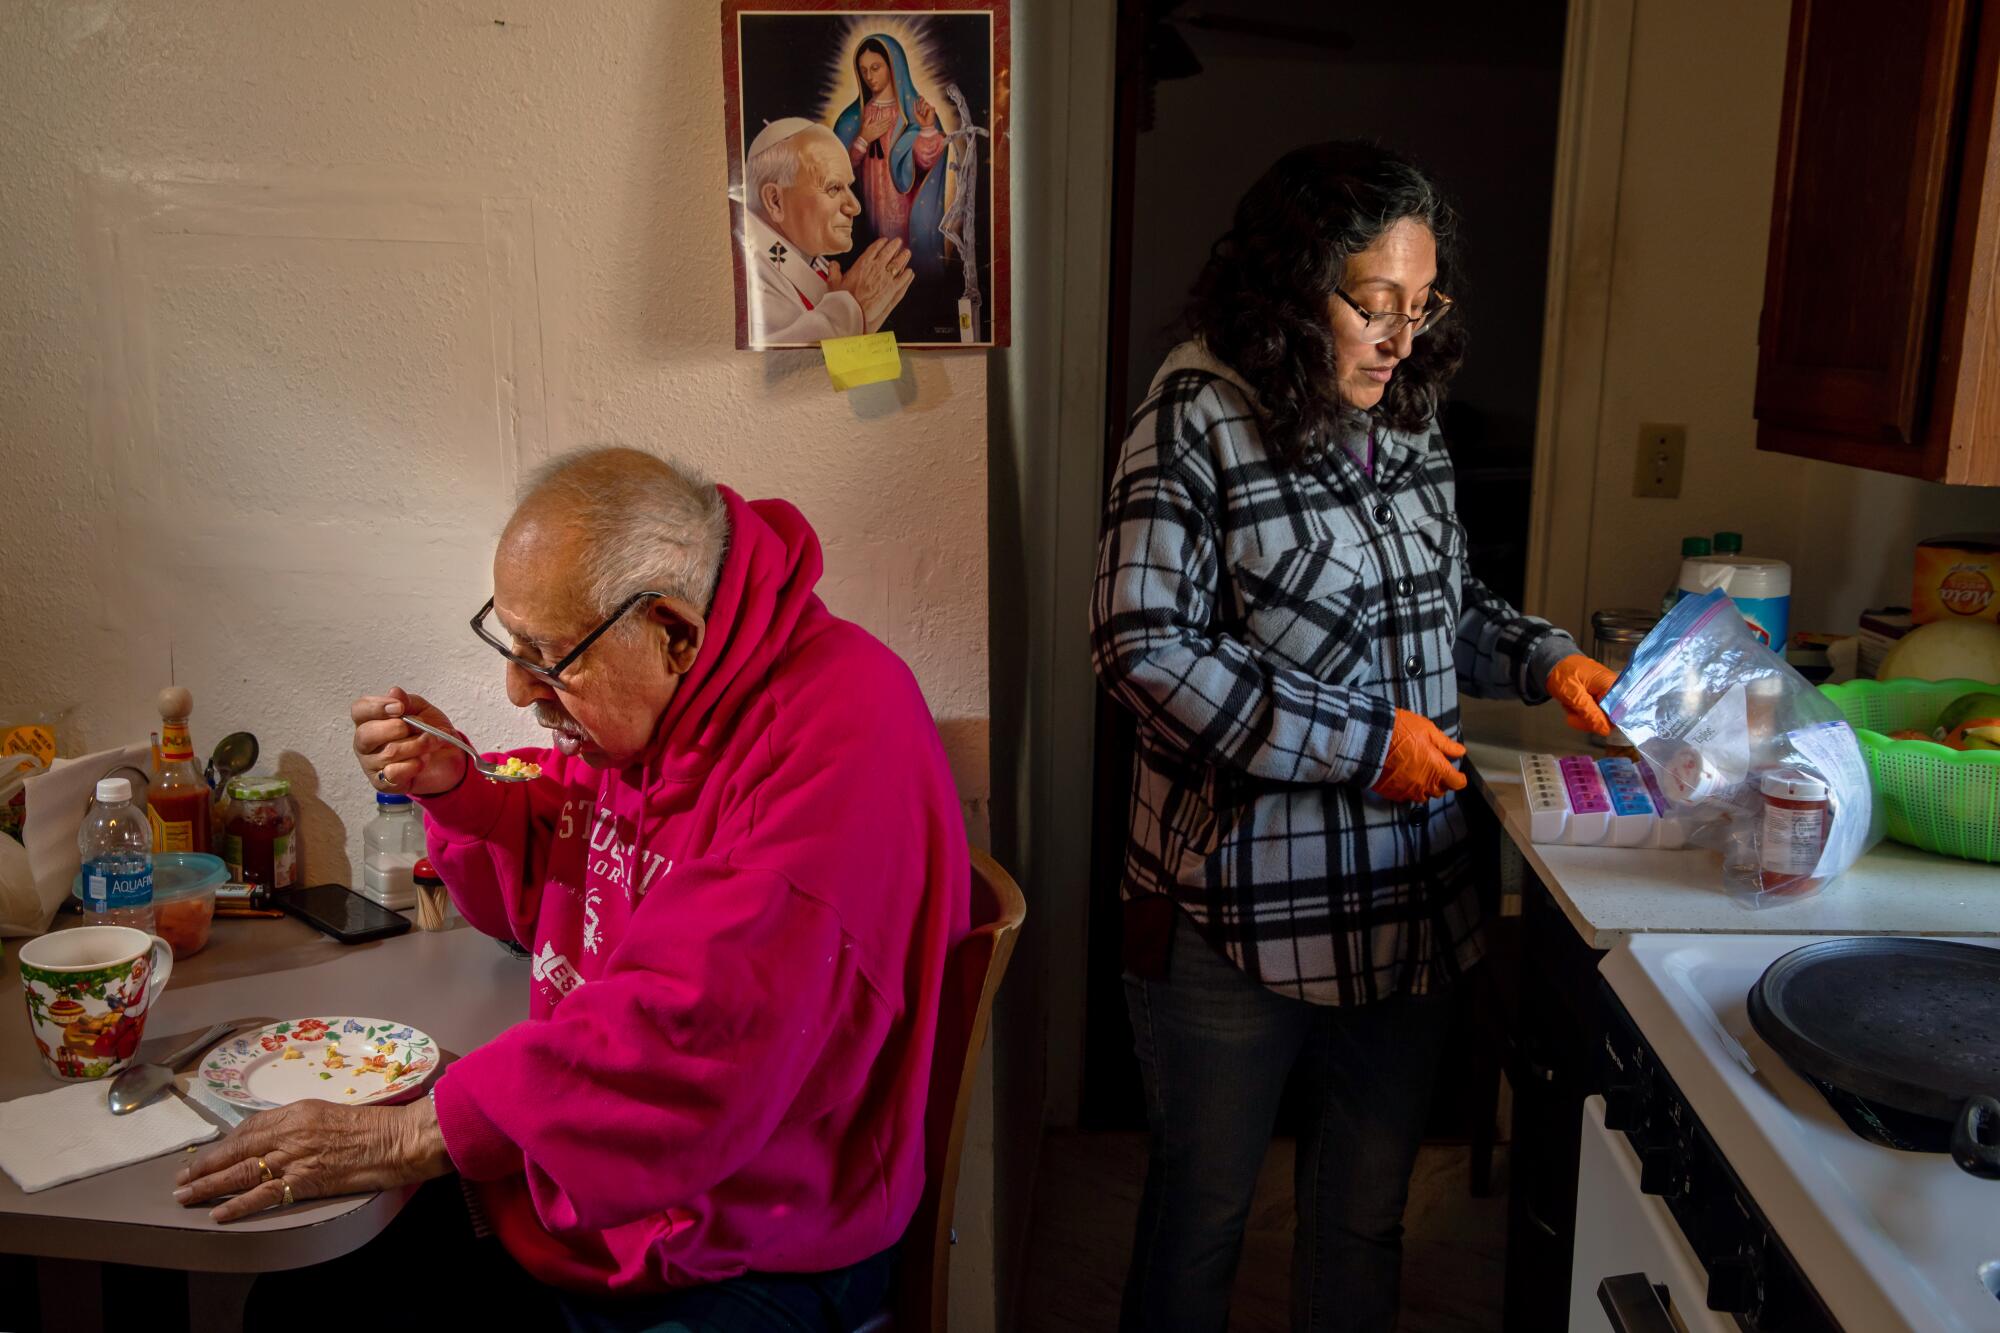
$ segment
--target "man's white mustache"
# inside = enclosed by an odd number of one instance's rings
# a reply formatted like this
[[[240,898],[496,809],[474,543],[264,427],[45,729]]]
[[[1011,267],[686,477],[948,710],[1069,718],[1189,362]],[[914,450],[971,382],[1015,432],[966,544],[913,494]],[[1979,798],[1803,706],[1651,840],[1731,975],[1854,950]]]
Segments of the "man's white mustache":
[[[544,701],[535,701],[534,712],[538,724],[545,728],[564,732],[580,738],[583,734],[574,721]]]

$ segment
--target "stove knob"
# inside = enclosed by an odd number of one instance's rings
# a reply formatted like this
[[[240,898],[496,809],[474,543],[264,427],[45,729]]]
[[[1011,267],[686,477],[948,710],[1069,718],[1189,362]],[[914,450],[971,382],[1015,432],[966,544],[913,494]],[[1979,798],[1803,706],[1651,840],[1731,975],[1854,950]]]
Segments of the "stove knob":
[[[1608,1084],[1604,1092],[1605,1107],[1604,1122],[1607,1129],[1616,1132],[1631,1132],[1639,1127],[1643,1107],[1645,1086],[1643,1080],[1629,1079]]]
[[[1752,1256],[1738,1254],[1716,1258],[1708,1263],[1707,1308],[1713,1311],[1735,1314],[1749,1314],[1759,1302],[1761,1281],[1758,1263]]]
[[[1640,1154],[1641,1165],[1640,1184],[1642,1192],[1671,1199],[1680,1196],[1686,1188],[1686,1173],[1684,1156],[1677,1146],[1644,1147]]]

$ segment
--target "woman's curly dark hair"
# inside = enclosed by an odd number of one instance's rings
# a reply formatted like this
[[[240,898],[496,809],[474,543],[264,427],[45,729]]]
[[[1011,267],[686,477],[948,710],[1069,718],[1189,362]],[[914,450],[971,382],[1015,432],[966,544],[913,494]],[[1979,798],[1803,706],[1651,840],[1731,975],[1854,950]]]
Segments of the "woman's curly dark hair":
[[[1337,141],[1297,149],[1280,158],[1238,203],[1230,230],[1216,241],[1192,294],[1185,319],[1212,354],[1236,371],[1257,392],[1266,446],[1283,462],[1296,463],[1333,438],[1342,405],[1334,375],[1334,341],[1327,308],[1352,256],[1366,249],[1396,222],[1409,217],[1426,224],[1437,241],[1438,271],[1435,290],[1456,296],[1460,291],[1456,244],[1457,214],[1435,181],[1407,158],[1365,141]],[[1429,427],[1462,360],[1465,336],[1462,320],[1448,317],[1417,338],[1371,415],[1381,426],[1415,433]]]

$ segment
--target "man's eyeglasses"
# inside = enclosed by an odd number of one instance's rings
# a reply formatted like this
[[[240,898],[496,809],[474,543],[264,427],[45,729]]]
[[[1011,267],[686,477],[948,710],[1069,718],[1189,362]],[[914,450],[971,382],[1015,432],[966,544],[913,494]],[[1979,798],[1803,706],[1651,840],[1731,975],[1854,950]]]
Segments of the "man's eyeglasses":
[[[471,627],[477,636],[501,654],[505,659],[534,677],[558,689],[564,689],[560,674],[583,655],[592,644],[606,633],[630,610],[644,600],[665,597],[665,593],[654,591],[640,591],[628,598],[606,619],[576,644],[572,649],[553,665],[544,665],[519,656],[489,630],[486,623],[494,608],[494,599],[490,597],[471,621]]]
[[[1367,342],[1376,343],[1390,341],[1400,336],[1407,326],[1413,337],[1420,336],[1434,326],[1453,306],[1451,299],[1434,293],[1425,309],[1415,316],[1397,312],[1370,312],[1343,291],[1337,288],[1333,292],[1364,320],[1362,335]]]

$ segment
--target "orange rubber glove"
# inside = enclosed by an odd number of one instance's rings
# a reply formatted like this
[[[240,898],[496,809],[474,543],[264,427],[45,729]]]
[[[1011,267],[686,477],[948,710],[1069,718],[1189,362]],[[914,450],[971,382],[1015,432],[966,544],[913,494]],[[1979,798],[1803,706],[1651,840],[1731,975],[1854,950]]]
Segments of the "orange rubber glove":
[[[1598,703],[1616,683],[1617,674],[1581,652],[1571,654],[1558,662],[1547,677],[1546,688],[1551,698],[1564,709],[1567,723],[1572,729],[1607,736],[1613,728]]]
[[[1467,779],[1452,763],[1465,755],[1465,749],[1424,716],[1398,708],[1383,770],[1370,790],[1389,800],[1413,803],[1427,803],[1448,791],[1464,789]]]

